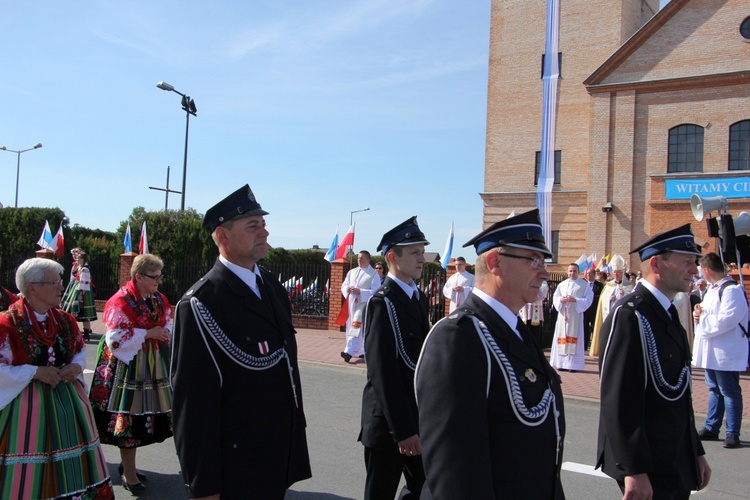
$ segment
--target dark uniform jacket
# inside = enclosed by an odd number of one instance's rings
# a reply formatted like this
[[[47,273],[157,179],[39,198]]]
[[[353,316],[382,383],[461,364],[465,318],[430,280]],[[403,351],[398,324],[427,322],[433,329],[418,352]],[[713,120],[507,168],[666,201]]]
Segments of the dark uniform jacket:
[[[428,336],[417,369],[416,384],[424,464],[427,484],[435,499],[482,499],[505,498],[542,499],[564,498],[560,476],[562,445],[565,433],[564,408],[559,376],[549,364],[537,342],[527,332],[523,342],[494,310],[477,296],[473,294],[447,318],[436,324]],[[539,426],[523,425],[514,413],[505,378],[498,363],[482,342],[470,314],[483,321],[497,346],[507,359],[517,379],[524,404],[530,409],[540,403],[546,390],[551,387],[559,416],[556,423],[554,405]],[[556,424],[559,425],[560,447],[558,454]]]
[[[183,296],[176,308],[171,371],[174,400],[173,409],[174,439],[186,486],[191,498],[221,493],[222,498],[283,498],[286,488],[296,481],[311,477],[297,358],[297,349],[288,298],[283,288],[271,274],[261,268],[263,283],[261,290],[262,300],[238,277],[217,260],[215,266]],[[206,307],[200,309],[195,299]]]
[[[414,390],[414,372],[397,348],[398,339],[391,325],[386,298],[392,303],[396,314],[404,351],[407,359],[416,364],[425,337],[429,329],[426,297],[421,292],[419,307],[394,280],[387,276],[383,284],[367,303],[364,326],[367,367],[367,381],[363,391],[360,440],[364,446],[379,449],[390,449],[398,442],[419,433],[418,418]]]
[[[675,401],[669,401],[659,394],[652,375],[645,365],[637,311],[647,319],[653,332],[659,365],[666,383],[677,387],[681,370],[690,364],[691,356],[684,328],[679,323],[675,324],[654,295],[643,284],[638,284],[634,291],[619,300],[612,308],[601,329],[602,340],[599,353],[601,404],[598,436],[597,465],[606,475],[623,482],[625,476],[648,472],[652,486],[671,489],[681,488],[687,490],[696,489],[701,480],[696,457],[704,454],[695,426],[690,387]],[[659,388],[667,398],[677,398],[681,391]]]

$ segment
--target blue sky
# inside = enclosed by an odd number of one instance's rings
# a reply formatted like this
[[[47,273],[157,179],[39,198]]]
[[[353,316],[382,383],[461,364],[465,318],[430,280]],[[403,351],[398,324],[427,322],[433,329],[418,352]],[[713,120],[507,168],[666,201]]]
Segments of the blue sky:
[[[167,165],[171,166],[170,188],[181,190],[186,117],[177,94],[157,89],[156,82],[165,81],[195,100],[198,112],[190,121],[186,205],[203,213],[214,203],[248,182],[268,215],[269,243],[287,248],[328,247],[338,223],[341,236],[348,228],[352,210],[371,209],[353,215],[357,224],[355,247],[374,251],[383,233],[414,214],[431,243],[427,250],[442,252],[452,219],[456,224],[456,248],[481,230],[484,165],[490,0],[364,0],[138,1],[12,2],[4,6],[0,44],[2,48],[0,144],[17,151],[41,142],[44,147],[21,155],[19,206],[59,206],[74,224],[114,231],[137,205],[153,211],[164,208],[164,194],[147,188],[165,185]],[[0,203],[14,206],[17,155],[0,151]],[[170,195],[169,208],[180,208],[180,195]],[[453,252],[473,260],[474,253],[466,249]]]

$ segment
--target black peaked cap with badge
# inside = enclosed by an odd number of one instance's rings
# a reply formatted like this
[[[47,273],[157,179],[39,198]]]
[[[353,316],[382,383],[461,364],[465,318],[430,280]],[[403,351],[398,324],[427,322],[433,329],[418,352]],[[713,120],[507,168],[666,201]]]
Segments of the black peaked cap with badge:
[[[384,234],[376,250],[385,255],[393,246],[404,246],[422,243],[428,245],[429,242],[419,228],[417,222],[417,217],[413,216]]]
[[[495,247],[506,246],[527,249],[540,252],[547,258],[552,258],[552,252],[546,247],[538,208],[497,222],[480,233],[462,246],[465,247],[474,245],[477,256]]]
[[[702,255],[695,242],[690,223],[679,227],[656,235],[632,250],[628,253],[638,253],[641,261],[644,261],[653,256],[668,252],[673,252],[700,256]]]
[[[269,213],[261,208],[248,184],[246,184],[219,202],[208,210],[205,215],[203,223],[203,227],[208,228],[212,233],[219,226],[225,222],[250,216],[265,215]]]

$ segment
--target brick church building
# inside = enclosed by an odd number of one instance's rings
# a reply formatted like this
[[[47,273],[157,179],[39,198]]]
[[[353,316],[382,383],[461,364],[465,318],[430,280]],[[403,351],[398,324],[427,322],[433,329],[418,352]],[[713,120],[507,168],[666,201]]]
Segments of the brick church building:
[[[552,247],[556,262],[563,266],[584,254],[622,254],[630,263],[627,252],[653,234],[689,222],[705,250],[717,250],[704,222],[696,222],[690,209],[690,195],[727,197],[730,215],[750,210],[750,11],[747,0],[662,0],[661,9],[658,0],[560,0],[559,57],[560,68],[555,143],[555,179],[552,197]],[[547,2],[542,0],[492,0],[484,193],[484,227],[508,216],[511,211],[518,213],[536,207],[536,184],[541,138],[542,108],[542,72]]]

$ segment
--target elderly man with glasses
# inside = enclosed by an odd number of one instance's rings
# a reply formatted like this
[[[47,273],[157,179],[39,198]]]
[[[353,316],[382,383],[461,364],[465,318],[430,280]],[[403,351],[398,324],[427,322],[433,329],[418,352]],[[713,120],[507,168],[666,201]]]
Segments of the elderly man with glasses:
[[[425,341],[416,370],[415,382],[426,484],[434,498],[563,498],[560,472],[565,425],[563,402],[559,376],[549,364],[542,350],[517,314],[525,304],[536,300],[541,286],[549,278],[544,259],[552,255],[544,242],[538,209],[495,223],[463,246],[473,245],[478,255],[476,263],[476,286],[461,307],[433,327]]]

